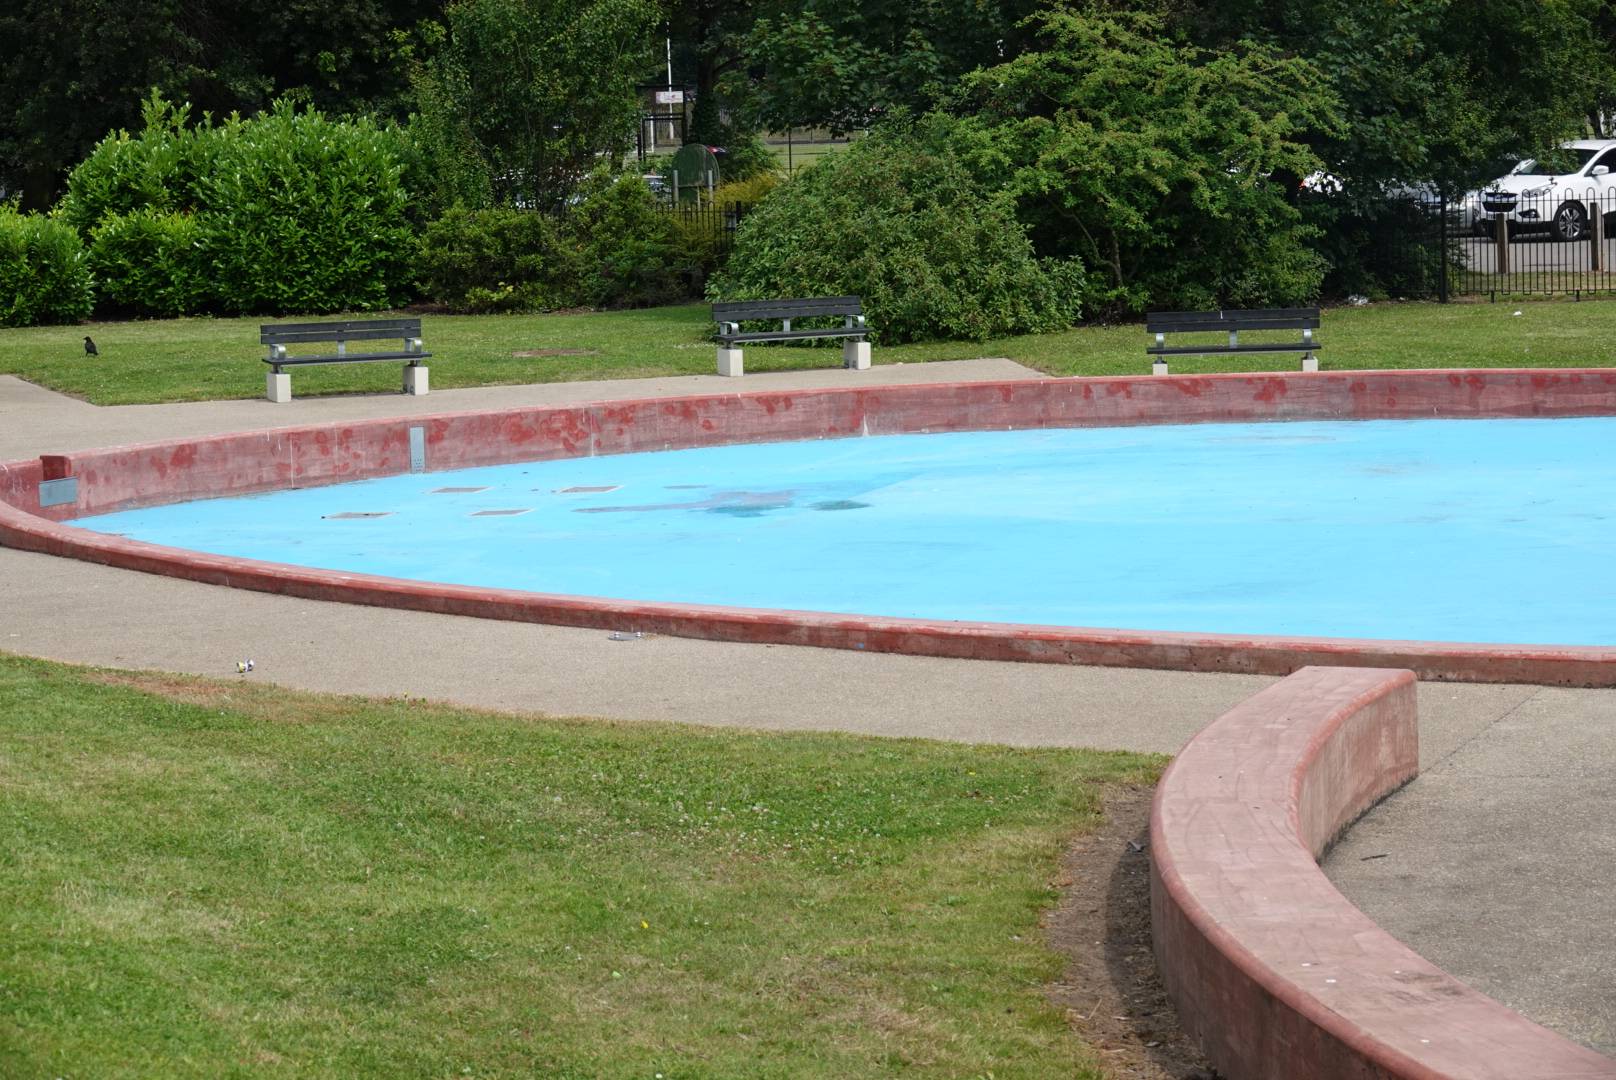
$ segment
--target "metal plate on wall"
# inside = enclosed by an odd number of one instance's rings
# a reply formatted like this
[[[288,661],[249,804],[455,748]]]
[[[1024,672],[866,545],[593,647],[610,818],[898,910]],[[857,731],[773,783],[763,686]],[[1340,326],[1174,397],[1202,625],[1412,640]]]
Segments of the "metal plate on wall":
[[[424,471],[425,463],[425,451],[424,428],[420,426],[413,426],[408,429],[409,433],[410,465],[411,472],[418,473]]]
[[[76,504],[78,495],[78,477],[67,477],[61,479],[42,481],[39,486],[39,503],[42,508],[60,505]]]

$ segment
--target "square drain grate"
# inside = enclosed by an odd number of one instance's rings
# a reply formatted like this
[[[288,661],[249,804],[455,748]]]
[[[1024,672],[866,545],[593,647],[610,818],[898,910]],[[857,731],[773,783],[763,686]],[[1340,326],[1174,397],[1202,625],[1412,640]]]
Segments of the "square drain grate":
[[[348,520],[380,518],[390,516],[392,512],[342,512],[322,516],[327,520]]]
[[[492,516],[515,516],[525,514],[531,512],[531,508],[524,508],[520,509],[498,509],[477,511],[470,515],[475,517]]]
[[[594,486],[578,485],[557,490],[557,494],[607,493],[612,492],[620,489],[621,485],[602,485]]]
[[[478,493],[488,490],[488,486],[449,486],[430,490],[429,494],[447,494]]]

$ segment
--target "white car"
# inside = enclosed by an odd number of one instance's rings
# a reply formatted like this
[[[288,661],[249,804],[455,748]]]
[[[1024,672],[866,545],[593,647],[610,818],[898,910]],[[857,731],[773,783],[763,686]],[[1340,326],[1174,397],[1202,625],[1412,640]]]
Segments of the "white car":
[[[1548,230],[1560,240],[1579,240],[1588,236],[1590,216],[1599,209],[1609,216],[1616,208],[1616,139],[1604,140],[1578,140],[1562,144],[1549,162],[1526,158],[1506,175],[1481,190],[1468,193],[1462,210],[1473,229],[1480,235],[1493,235],[1500,212],[1509,219],[1512,231]],[[1511,202],[1509,195],[1515,196],[1512,207],[1499,211],[1487,211],[1483,200],[1499,205]]]

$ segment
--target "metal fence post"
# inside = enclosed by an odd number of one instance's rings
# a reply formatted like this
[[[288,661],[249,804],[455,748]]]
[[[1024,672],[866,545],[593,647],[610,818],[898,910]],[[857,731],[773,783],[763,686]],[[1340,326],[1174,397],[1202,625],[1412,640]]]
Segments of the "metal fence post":
[[[1449,299],[1448,278],[1450,262],[1448,244],[1448,220],[1447,203],[1445,195],[1439,195],[1438,205],[1439,213],[1439,256],[1438,279],[1438,298],[1440,303],[1447,303]]]
[[[1589,218],[1591,247],[1590,248],[1590,272],[1603,272],[1604,225],[1604,212],[1596,194],[1590,201],[1591,211]]]

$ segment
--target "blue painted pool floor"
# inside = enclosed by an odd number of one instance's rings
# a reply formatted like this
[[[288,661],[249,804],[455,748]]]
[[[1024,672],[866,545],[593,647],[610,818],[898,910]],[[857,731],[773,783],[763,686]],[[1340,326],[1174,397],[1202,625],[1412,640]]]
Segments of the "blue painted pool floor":
[[[1609,516],[1616,490],[1616,418],[1560,420],[1398,421],[1170,426],[917,435],[752,445],[511,465],[171,505],[82,519],[76,525],[158,543],[242,557],[406,578],[589,596],[940,619],[1209,632],[1529,643],[1616,644],[1616,534]]]

